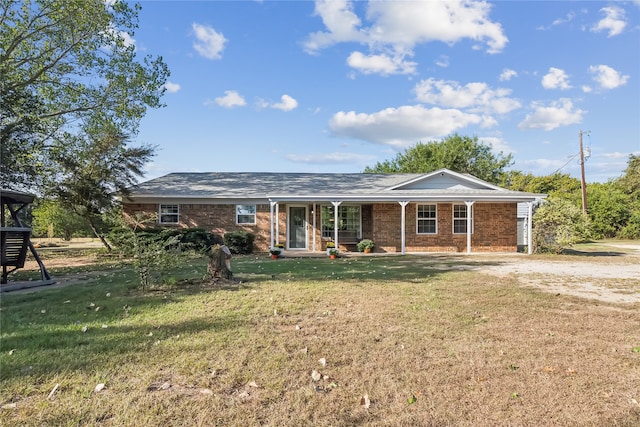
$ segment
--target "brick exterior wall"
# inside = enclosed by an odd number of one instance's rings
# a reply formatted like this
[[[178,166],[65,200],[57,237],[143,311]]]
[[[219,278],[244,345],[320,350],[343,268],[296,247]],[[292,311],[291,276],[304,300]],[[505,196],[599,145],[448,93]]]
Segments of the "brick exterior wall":
[[[476,202],[473,206],[473,232],[471,238],[472,252],[517,252],[517,203],[484,203]],[[453,203],[437,203],[437,234],[417,234],[417,210],[416,203],[409,203],[405,209],[405,252],[465,252],[467,247],[467,234],[453,234]],[[401,252],[401,238],[400,234],[401,220],[401,206],[397,204],[375,204],[373,208],[373,220],[374,230],[372,239],[376,244],[376,251],[387,252]]]
[[[270,226],[270,208],[268,204],[257,204],[256,209],[256,225],[236,225],[235,204],[179,204],[179,224],[163,224],[162,227],[199,228],[221,235],[233,231],[245,231],[255,235],[255,251],[265,251],[269,250]],[[471,240],[472,252],[517,252],[517,203],[484,203],[476,202],[473,206],[473,216],[474,226]],[[416,234],[416,203],[409,203],[405,209],[406,216],[405,245],[406,252],[466,252],[467,234],[453,234],[453,203],[437,203],[437,234]],[[376,245],[375,252],[401,252],[401,206],[397,203],[382,203],[378,204],[363,204],[361,208],[362,220],[362,238],[368,238],[374,241]],[[316,247],[313,248],[312,212],[314,205],[310,203],[307,207],[308,217],[308,248],[312,251],[325,251],[325,243],[321,236],[321,212],[320,205],[316,203]],[[127,203],[123,205],[124,213],[129,215],[139,212],[158,214],[158,204],[135,204]],[[278,223],[279,241],[285,244],[287,235],[286,224],[287,204],[280,204]],[[340,250],[355,250],[354,245],[340,245]]]

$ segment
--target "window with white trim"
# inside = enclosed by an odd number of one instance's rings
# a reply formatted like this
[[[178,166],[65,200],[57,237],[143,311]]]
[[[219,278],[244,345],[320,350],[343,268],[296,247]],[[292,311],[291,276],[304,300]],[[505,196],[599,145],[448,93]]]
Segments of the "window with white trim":
[[[469,211],[467,204],[463,204],[459,205],[453,205],[453,234],[467,234],[467,215]],[[471,231],[473,234],[473,209],[471,209]]]
[[[236,224],[256,224],[256,205],[236,205]]]
[[[359,206],[340,205],[338,208],[338,231],[347,231],[353,233],[356,237],[360,235],[361,225],[361,207]],[[334,206],[322,206],[321,212],[322,236],[332,238],[334,237],[334,223],[335,219],[334,212]]]
[[[179,223],[179,205],[175,204],[168,205],[170,204],[163,205],[162,203],[159,207],[159,211],[158,220],[160,224],[175,224]]]
[[[437,234],[437,205],[433,204],[418,204],[417,207],[417,234]]]

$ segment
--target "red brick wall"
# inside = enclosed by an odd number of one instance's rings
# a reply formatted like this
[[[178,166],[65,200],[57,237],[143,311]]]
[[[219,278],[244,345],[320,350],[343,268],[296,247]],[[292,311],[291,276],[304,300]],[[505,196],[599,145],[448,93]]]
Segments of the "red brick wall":
[[[473,206],[474,229],[471,239],[472,252],[494,252],[517,251],[517,203],[482,203],[476,202]],[[417,234],[417,228],[416,219],[417,211],[415,203],[409,203],[405,209],[405,248],[407,252],[466,252],[467,234],[453,234],[453,208],[451,203],[437,203],[437,234]],[[376,244],[376,251],[387,252],[401,252],[401,205],[397,204],[377,204],[373,206],[373,239]]]
[[[265,251],[269,250],[270,228],[270,207],[266,204],[256,204],[256,225],[236,225],[235,205],[193,204],[179,204],[179,224],[155,224],[160,227],[173,228],[201,228],[221,236],[228,232],[237,231],[245,231],[255,235],[254,247],[256,251]],[[158,214],[159,204],[124,204],[123,209],[125,214],[130,215],[140,212]],[[279,230],[280,236],[280,242],[284,243],[286,234],[285,224],[286,218],[285,213],[281,205]]]
[[[180,223],[175,225],[163,224],[162,227],[178,227],[185,228],[198,227],[220,235],[232,231],[246,231],[256,235],[255,246],[256,251],[265,251],[269,249],[270,228],[269,224],[270,214],[269,204],[257,205],[256,225],[237,225],[235,217],[235,205],[191,204],[180,204]],[[517,203],[483,203],[477,202],[473,205],[474,229],[471,240],[473,252],[505,252],[517,250]],[[466,252],[467,234],[453,234],[452,203],[437,203],[437,235],[416,234],[416,203],[410,203],[405,208],[406,218],[405,244],[407,252]],[[401,206],[397,203],[363,205],[363,238],[371,238],[376,244],[375,252],[401,252]],[[158,204],[124,204],[124,214],[132,214],[136,212],[158,213]],[[279,242],[286,243],[286,219],[287,205],[281,204],[279,208]],[[326,246],[321,237],[320,205],[316,203],[316,251],[323,251]],[[313,205],[308,205],[309,238],[308,247],[312,250],[313,242],[312,217]]]

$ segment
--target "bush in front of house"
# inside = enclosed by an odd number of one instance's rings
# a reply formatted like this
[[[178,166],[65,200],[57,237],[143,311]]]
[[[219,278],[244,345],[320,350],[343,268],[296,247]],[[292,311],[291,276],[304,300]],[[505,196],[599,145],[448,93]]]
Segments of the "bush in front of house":
[[[193,250],[197,252],[205,252],[215,245],[220,245],[224,244],[223,238],[219,235],[207,231],[201,228],[188,228],[190,229],[181,230],[180,244],[184,249]]]
[[[252,253],[254,249],[254,245],[255,235],[247,232],[241,231],[235,231],[231,232],[225,233],[224,238],[224,242],[231,252],[235,254],[248,254]]]

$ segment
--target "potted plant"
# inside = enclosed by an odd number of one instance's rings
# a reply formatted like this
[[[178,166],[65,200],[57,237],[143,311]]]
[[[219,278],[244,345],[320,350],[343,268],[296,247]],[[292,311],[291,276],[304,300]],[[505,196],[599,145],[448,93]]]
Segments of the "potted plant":
[[[335,243],[332,241],[328,241],[326,245],[327,255],[330,255],[330,251],[333,249],[335,249]]]
[[[372,251],[374,249],[375,245],[373,241],[369,239],[362,239],[357,245],[357,249],[361,252],[368,253]]]
[[[339,251],[335,247],[333,248],[328,249],[328,252],[331,259],[336,259],[338,255]]]
[[[280,243],[277,243],[272,247],[270,251],[273,250],[273,251],[277,251],[277,255],[282,255],[284,250],[284,244]]]
[[[281,248],[274,247],[270,249],[271,258],[273,259],[277,259],[281,254]]]

